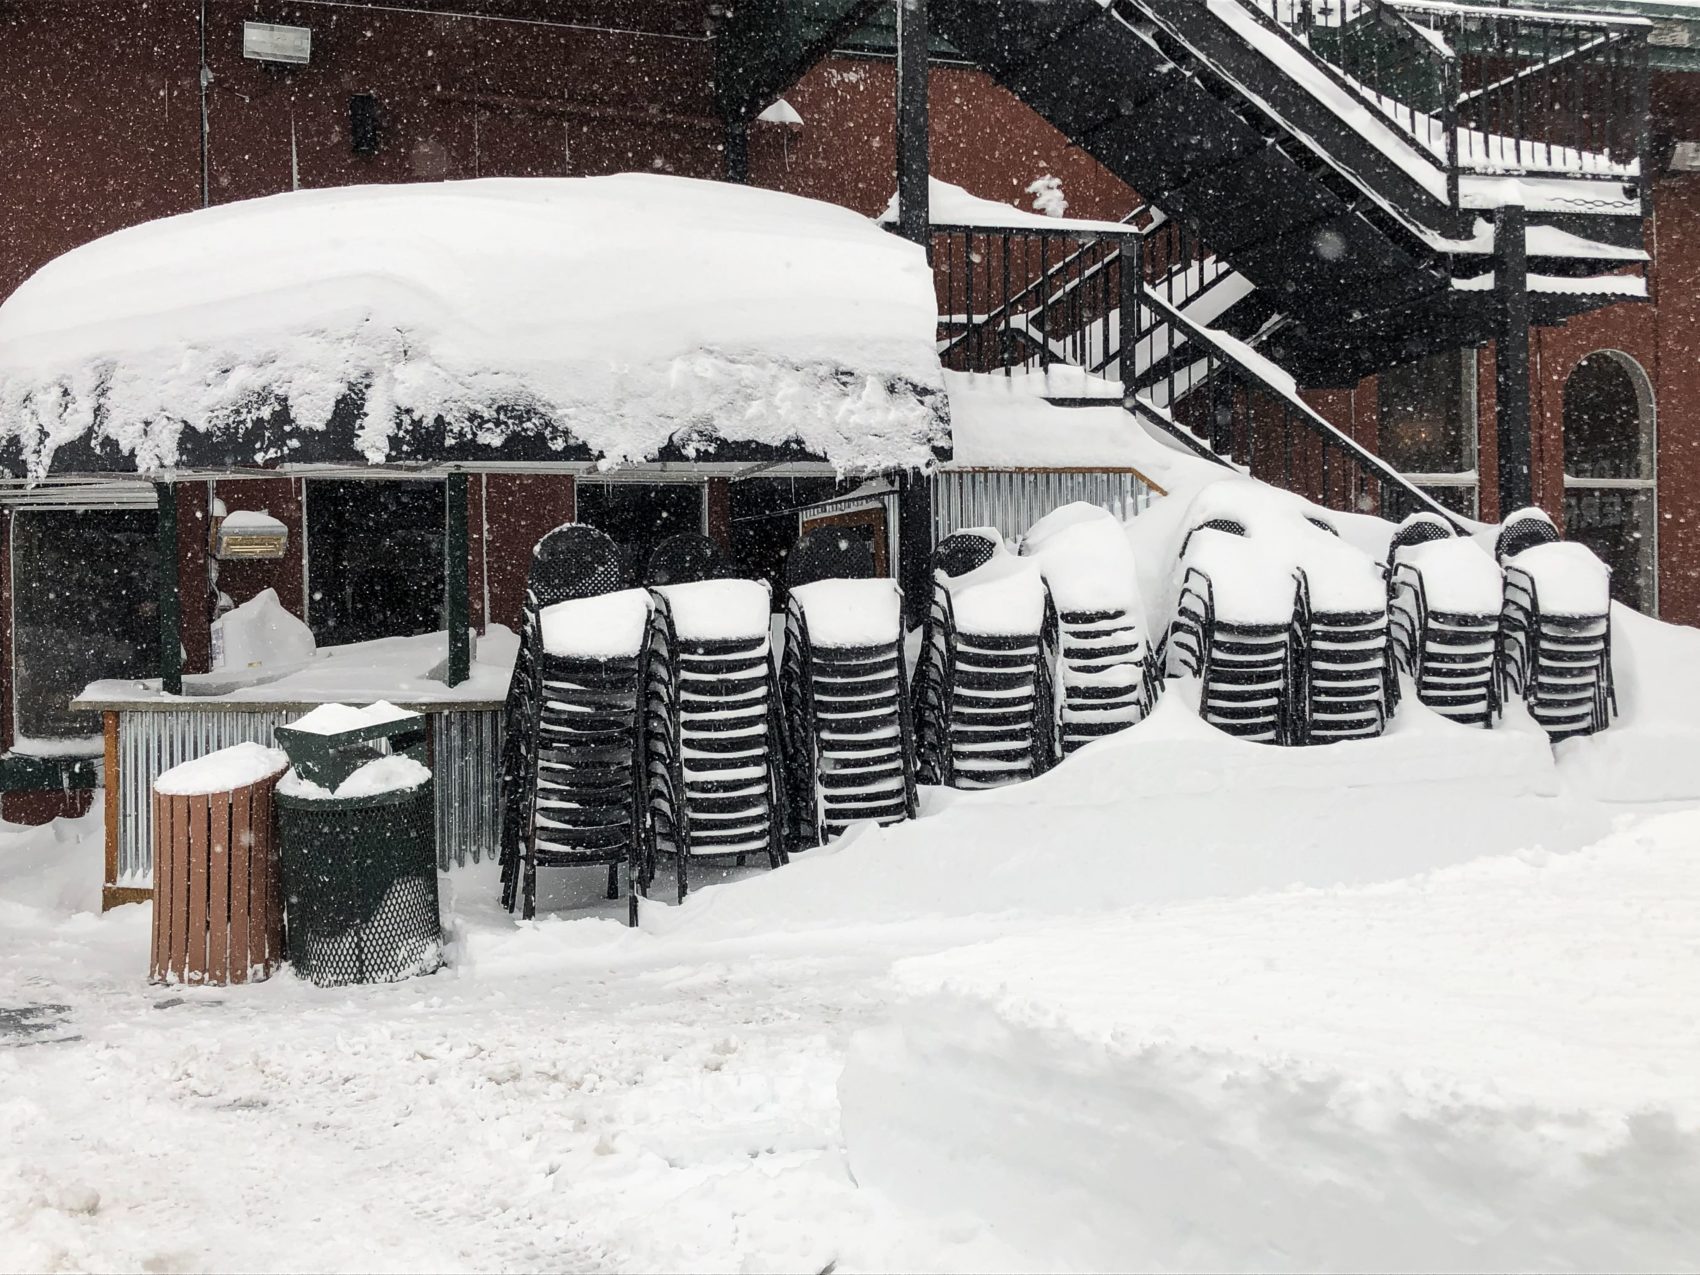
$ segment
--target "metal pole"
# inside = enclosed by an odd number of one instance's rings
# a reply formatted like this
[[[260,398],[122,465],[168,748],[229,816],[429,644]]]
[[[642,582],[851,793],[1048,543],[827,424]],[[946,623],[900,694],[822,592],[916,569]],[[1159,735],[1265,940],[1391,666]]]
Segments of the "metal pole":
[[[467,681],[470,675],[470,656],[468,581],[469,561],[467,476],[463,471],[448,474],[446,489],[446,529],[445,542],[446,624],[448,632],[448,667],[445,683],[453,687]]]
[[[1137,388],[1136,346],[1137,342],[1139,301],[1142,284],[1143,236],[1129,236],[1122,240],[1119,246],[1119,292],[1118,335],[1124,408],[1132,409]]]
[[[159,659],[162,692],[175,695],[182,695],[181,605],[179,567],[176,488],[171,482],[156,482],[157,514]]]
[[[724,153],[724,181],[740,184],[748,184],[750,179],[749,154],[749,127],[748,118],[739,108],[733,113],[728,113],[725,120]]]
[[[1499,293],[1499,324],[1496,336],[1496,425],[1500,519],[1533,503],[1530,379],[1530,312],[1527,285],[1526,211],[1521,205],[1508,205],[1500,210],[1495,232],[1496,286]]]
[[[898,473],[898,547],[899,551],[898,582],[903,591],[905,620],[910,628],[919,627],[931,605],[932,584],[931,559],[933,548],[933,514],[930,481],[927,475],[915,470]]]
[[[929,220],[928,22],[925,0],[897,0],[897,71],[896,138],[897,183],[899,203],[899,232],[903,237],[928,248],[930,243]]]

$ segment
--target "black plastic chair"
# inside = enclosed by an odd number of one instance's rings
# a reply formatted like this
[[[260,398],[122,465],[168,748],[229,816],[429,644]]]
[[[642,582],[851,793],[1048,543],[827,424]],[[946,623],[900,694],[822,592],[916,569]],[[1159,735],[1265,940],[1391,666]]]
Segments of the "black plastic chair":
[[[1499,661],[1500,609],[1476,611],[1438,610],[1431,606],[1429,572],[1407,552],[1422,545],[1452,539],[1458,533],[1438,515],[1421,511],[1407,518],[1391,538],[1387,568],[1390,653],[1392,668],[1411,678],[1419,701],[1437,713],[1462,723],[1490,728],[1501,711]],[[1390,690],[1397,691],[1396,678]]]
[[[787,557],[784,578],[787,589],[830,579],[866,579],[875,577],[876,566],[871,545],[863,538],[850,532],[828,527],[816,529],[800,537]]]
[[[1539,508],[1530,507],[1515,512],[1505,519],[1496,540],[1495,557],[1502,564],[1529,548],[1542,544],[1558,543],[1561,539],[1550,517]]]
[[[645,586],[651,587],[719,579],[728,576],[730,565],[721,547],[707,535],[687,531],[661,541],[652,552],[644,568],[642,579]]]
[[[596,529],[570,523],[547,534],[537,545],[529,574],[520,648],[506,705],[503,772],[504,806],[502,853],[503,901],[510,911],[522,903],[525,918],[535,916],[537,868],[608,865],[608,898],[618,898],[620,864],[627,867],[630,923],[636,924],[635,885],[641,870],[643,812],[637,797],[642,782],[641,645],[630,653],[585,655],[547,651],[542,636],[544,613],[552,607],[618,592],[625,580],[619,545]]]
[[[708,637],[680,632],[673,587],[657,586],[651,620],[646,679],[645,790],[649,818],[642,886],[647,894],[660,856],[673,859],[679,902],[689,891],[692,863],[744,863],[749,854],[765,854],[773,868],[786,861],[778,692],[772,659],[767,592],[749,617],[748,634]]]
[[[967,788],[994,787],[1031,778],[1053,765],[1053,694],[1041,616],[1030,633],[977,633],[963,630],[958,624],[951,584],[1007,554],[999,537],[980,531],[961,531],[944,538],[934,550],[934,597],[924,627],[915,683],[916,781]]]

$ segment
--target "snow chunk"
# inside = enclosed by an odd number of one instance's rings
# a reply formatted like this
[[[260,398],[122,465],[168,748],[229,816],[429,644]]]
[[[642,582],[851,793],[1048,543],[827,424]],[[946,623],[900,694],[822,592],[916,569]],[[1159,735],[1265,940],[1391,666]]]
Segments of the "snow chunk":
[[[1534,546],[1510,558],[1505,565],[1526,571],[1534,581],[1541,609],[1544,614],[1579,616],[1606,614],[1610,605],[1609,568],[1586,546],[1573,540]]]
[[[954,578],[935,572],[935,579],[950,595],[957,630],[963,634],[1021,635],[1038,633],[1044,621],[1045,583],[1037,560],[1018,557],[1003,549],[1000,542],[998,552],[982,566]]]
[[[649,592],[643,589],[627,589],[589,598],[564,601],[543,608],[540,614],[542,645],[549,654],[563,657],[606,658],[634,655],[642,648],[651,604]]]
[[[398,753],[375,759],[356,769],[333,791],[302,777],[292,767],[279,782],[278,791],[285,796],[317,800],[369,797],[416,788],[433,777],[430,769],[415,759]]]
[[[818,646],[832,648],[878,645],[897,641],[901,636],[901,593],[890,579],[830,579],[799,586],[791,590],[791,598],[797,602],[807,622],[811,641]]]
[[[286,532],[286,525],[267,511],[236,510],[222,515],[221,529],[246,534],[277,534]]]
[[[1428,605],[1431,610],[1470,615],[1498,615],[1504,602],[1502,573],[1490,554],[1472,539],[1463,537],[1450,538],[1403,546],[1395,553],[1395,565],[1409,566],[1421,573]]]
[[[771,620],[771,593],[766,581],[732,579],[704,581],[655,587],[655,592],[667,599],[678,637],[705,640],[759,637],[769,632]]]
[[[75,440],[116,448],[144,472],[173,466],[196,433],[233,435],[287,405],[291,434],[240,460],[273,461],[325,431],[350,387],[364,387],[352,448],[372,464],[392,456],[406,420],[445,422],[448,443],[501,447],[515,413],[552,448],[581,444],[612,463],[643,462],[671,443],[699,452],[717,440],[798,446],[846,470],[928,464],[946,438],[935,339],[934,281],[921,251],[840,206],[734,184],[631,173],[599,178],[488,180],[297,191],[188,213],[117,232],[46,265],[0,307],[0,440],[17,444],[30,474],[47,473],[56,449]]]
[[[336,703],[321,704],[290,724],[291,729],[322,735],[335,734],[420,716],[420,714],[381,700],[368,706],[359,707]]]
[[[256,783],[286,770],[289,764],[286,754],[281,750],[250,742],[244,742],[203,755],[165,770],[154,781],[154,791],[162,795],[195,795],[227,792]]]
[[[315,657],[316,645],[310,628],[282,605],[275,590],[269,587],[214,622],[213,649],[217,656],[213,665],[219,669],[276,668],[304,663]],[[239,518],[262,519],[269,523],[277,522],[263,514],[239,513],[226,519],[227,526]]]
[[[1084,236],[1133,233],[1135,226],[1114,221],[1074,218],[1028,210],[976,196],[959,186],[934,177],[929,179],[929,218],[935,224],[991,229],[1027,229],[1052,233],[1075,231]],[[899,196],[894,192],[878,220],[883,224],[896,224],[899,213]],[[1028,192],[1038,194],[1030,185]]]
[[[1059,612],[1120,610],[1136,621],[1143,624],[1143,609],[1136,579],[1136,566],[1131,548],[1119,522],[1105,510],[1084,502],[1076,502],[1060,507],[1033,524],[1022,542],[1022,551],[1038,563]]]

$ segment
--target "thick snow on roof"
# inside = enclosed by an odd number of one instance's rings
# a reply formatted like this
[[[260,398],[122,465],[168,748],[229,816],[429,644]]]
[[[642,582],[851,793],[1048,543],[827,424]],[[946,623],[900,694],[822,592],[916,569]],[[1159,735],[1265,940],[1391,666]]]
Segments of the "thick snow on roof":
[[[362,401],[350,451],[373,463],[396,457],[399,418],[445,422],[449,440],[497,448],[520,426],[558,451],[572,446],[619,463],[644,461],[671,443],[692,455],[719,441],[795,447],[847,469],[924,464],[945,436],[940,399],[914,393],[940,388],[932,278],[921,251],[844,208],[757,188],[629,173],[603,178],[494,180],[300,191],[176,216],[119,232],[72,251],[41,270],[0,307],[0,439],[17,467],[44,474],[56,449],[78,438],[120,453],[146,472],[176,465],[193,431],[236,432],[287,407],[292,429],[268,454],[232,456],[234,464],[300,458],[290,451],[326,428],[350,386]]]

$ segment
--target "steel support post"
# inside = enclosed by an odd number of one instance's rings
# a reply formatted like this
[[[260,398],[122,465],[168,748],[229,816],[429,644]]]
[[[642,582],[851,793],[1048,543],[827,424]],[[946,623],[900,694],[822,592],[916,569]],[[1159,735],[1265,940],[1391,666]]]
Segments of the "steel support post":
[[[448,636],[447,685],[459,685],[469,679],[471,653],[469,629],[469,579],[468,478],[464,472],[454,472],[448,475],[446,486],[445,583],[445,624]]]
[[[1500,211],[1495,230],[1496,286],[1500,299],[1495,351],[1497,471],[1501,518],[1533,503],[1530,367],[1530,311],[1527,279],[1526,210],[1521,206],[1506,206]]]
[[[897,0],[897,68],[896,147],[899,232],[905,238],[930,250],[928,81],[929,73],[928,52],[929,42],[926,0]]]
[[[905,623],[911,628],[918,627],[924,620],[932,601],[933,508],[929,477],[915,469],[898,474],[898,582],[903,591]]]
[[[179,574],[177,499],[176,486],[170,482],[156,482],[155,486],[157,499],[158,611],[159,664],[162,692],[175,695],[182,695],[181,596]]]

